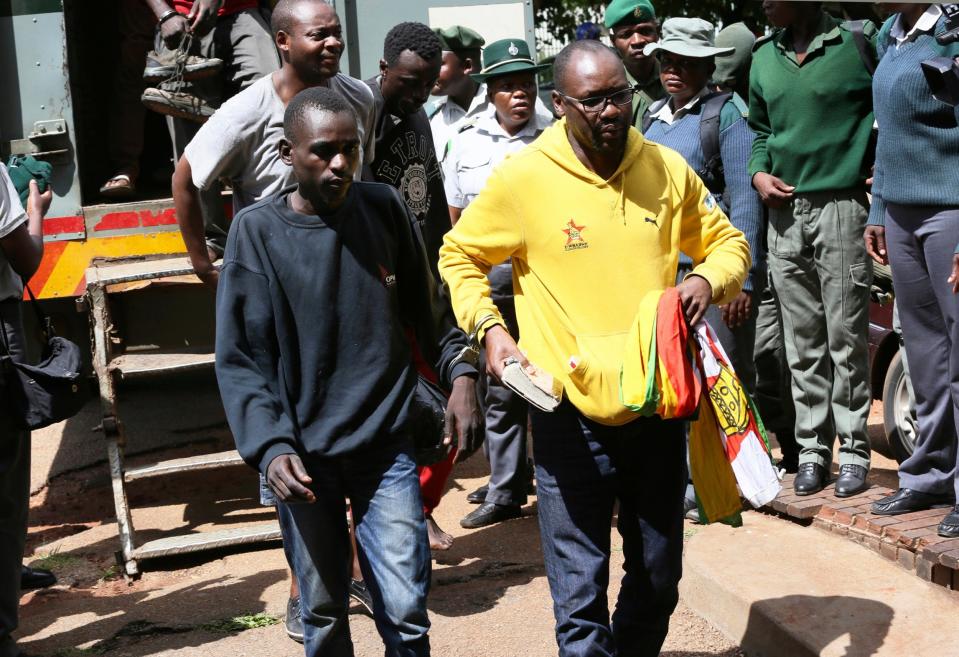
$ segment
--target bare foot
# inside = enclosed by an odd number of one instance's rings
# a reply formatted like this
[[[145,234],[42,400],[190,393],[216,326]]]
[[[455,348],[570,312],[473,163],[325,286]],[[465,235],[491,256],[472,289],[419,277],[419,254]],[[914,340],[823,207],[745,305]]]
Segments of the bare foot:
[[[427,515],[426,519],[430,548],[433,550],[445,551],[450,549],[453,543],[453,537],[441,529],[431,515]]]

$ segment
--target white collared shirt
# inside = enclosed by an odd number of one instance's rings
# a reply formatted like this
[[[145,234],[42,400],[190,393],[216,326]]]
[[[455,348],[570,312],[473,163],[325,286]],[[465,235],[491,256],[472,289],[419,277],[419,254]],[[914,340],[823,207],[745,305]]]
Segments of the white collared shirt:
[[[942,14],[941,8],[936,4],[932,4],[927,9],[920,17],[908,32],[905,31],[901,13],[896,19],[890,30],[890,34],[896,41],[896,45],[897,49],[907,42],[915,38],[919,33],[932,31]]]
[[[447,96],[436,99],[436,110],[430,118],[430,123],[437,157],[442,163],[444,159],[450,138],[455,134],[464,120],[483,113],[488,107],[487,94],[487,88],[485,84],[480,84],[475,95],[471,100],[469,108],[465,109]]]
[[[445,160],[451,139],[467,121],[484,114],[490,110],[491,106],[487,98],[487,86],[484,82],[479,87],[471,102],[469,109],[465,110],[447,97],[441,97],[436,102],[436,111],[430,116],[430,122],[437,158],[441,163]],[[538,96],[535,101],[535,114],[542,121],[546,121],[548,126],[554,119],[553,114]]]
[[[554,120],[535,111],[529,122],[515,135],[509,135],[497,121],[494,108],[491,104],[487,110],[473,120],[471,125],[464,127],[451,139],[448,153],[443,165],[447,202],[451,207],[466,208],[485,186],[487,180],[493,169],[509,155],[523,149],[537,138]]]
[[[671,101],[667,100],[656,112],[651,115],[653,119],[662,121],[668,125],[671,125],[687,114],[698,104],[701,99],[709,94],[708,88],[704,87],[682,107],[674,112],[671,108]]]

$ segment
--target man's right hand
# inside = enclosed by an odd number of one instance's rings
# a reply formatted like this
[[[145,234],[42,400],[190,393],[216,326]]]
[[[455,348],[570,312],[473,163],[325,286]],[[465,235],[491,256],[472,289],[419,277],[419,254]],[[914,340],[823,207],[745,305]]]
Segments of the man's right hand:
[[[163,41],[167,48],[171,50],[178,48],[183,38],[190,29],[190,23],[186,16],[181,14],[167,19],[160,27],[160,34]]]
[[[865,244],[867,253],[876,262],[883,265],[888,264],[888,259],[885,236],[885,231],[884,226],[878,225],[867,225],[864,234]]]
[[[489,328],[484,334],[484,344],[486,352],[486,372],[497,380],[501,380],[505,360],[511,357],[515,358],[525,369],[529,364],[527,359],[520,351],[515,341],[509,333],[502,325],[496,324]]]
[[[312,503],[316,501],[316,496],[306,485],[312,483],[312,478],[308,475],[300,457],[294,454],[283,454],[273,459],[268,466],[266,476],[268,483],[278,499],[285,503]]]
[[[767,173],[759,172],[753,176],[752,182],[762,201],[768,208],[780,208],[793,198],[795,187],[787,184],[779,178]]]

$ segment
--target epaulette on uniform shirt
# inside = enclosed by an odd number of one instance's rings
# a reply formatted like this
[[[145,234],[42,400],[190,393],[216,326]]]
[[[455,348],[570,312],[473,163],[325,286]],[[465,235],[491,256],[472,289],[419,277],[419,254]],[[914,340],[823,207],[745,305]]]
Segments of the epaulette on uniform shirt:
[[[748,110],[748,103],[741,97],[735,92],[730,99],[732,103],[740,113],[743,118],[748,118],[749,111]]]
[[[425,110],[428,118],[431,119],[440,112],[446,99],[439,99],[434,101],[431,101],[426,105]]]

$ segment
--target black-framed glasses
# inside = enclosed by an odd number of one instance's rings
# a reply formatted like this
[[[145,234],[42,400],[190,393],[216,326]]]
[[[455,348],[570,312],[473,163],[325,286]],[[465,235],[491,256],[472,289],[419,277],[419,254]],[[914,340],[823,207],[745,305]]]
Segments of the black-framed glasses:
[[[559,92],[562,97],[575,102],[579,104],[585,112],[592,113],[600,113],[605,110],[608,104],[619,106],[631,105],[633,97],[637,90],[634,86],[606,95],[583,98],[575,98]]]

